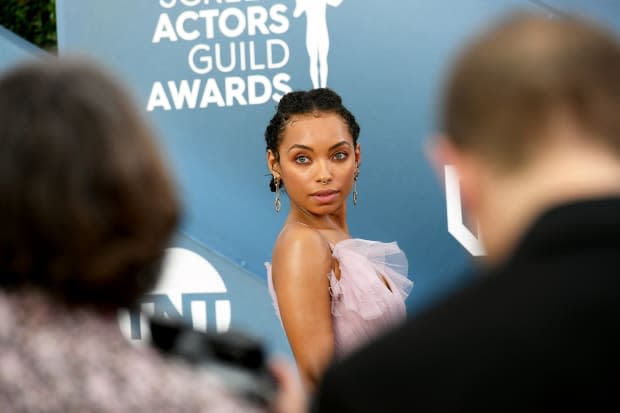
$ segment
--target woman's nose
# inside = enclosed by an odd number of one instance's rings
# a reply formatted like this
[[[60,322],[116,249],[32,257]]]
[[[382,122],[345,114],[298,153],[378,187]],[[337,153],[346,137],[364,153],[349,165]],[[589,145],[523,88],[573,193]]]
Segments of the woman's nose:
[[[317,162],[317,168],[316,181],[325,184],[329,183],[332,179],[332,175],[328,162],[324,161],[319,161],[321,162]]]

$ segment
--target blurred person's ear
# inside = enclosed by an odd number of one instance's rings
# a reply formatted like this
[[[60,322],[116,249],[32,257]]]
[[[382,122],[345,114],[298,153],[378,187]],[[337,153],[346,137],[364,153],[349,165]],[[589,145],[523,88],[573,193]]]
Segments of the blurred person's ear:
[[[445,136],[437,135],[430,140],[426,149],[426,154],[439,180],[443,183],[445,178],[446,167],[452,167],[456,172],[459,179],[460,192],[462,205],[469,215],[475,214],[478,209],[481,199],[481,193],[483,173],[482,165],[478,157],[472,152],[459,148]]]

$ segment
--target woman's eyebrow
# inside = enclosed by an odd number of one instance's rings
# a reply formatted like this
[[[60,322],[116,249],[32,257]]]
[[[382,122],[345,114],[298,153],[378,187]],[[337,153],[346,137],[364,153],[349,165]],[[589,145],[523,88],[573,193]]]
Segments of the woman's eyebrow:
[[[329,151],[330,151],[338,147],[344,145],[346,145],[353,146],[347,141],[344,140],[336,144],[331,146],[329,149]]]
[[[310,147],[305,145],[297,144],[292,144],[287,151],[288,152],[296,148],[298,148],[302,149],[313,152],[315,151]]]
[[[313,148],[310,147],[305,145],[299,144],[292,144],[287,151],[288,153],[292,150],[297,148],[306,150],[312,152],[314,152]],[[329,148],[329,152],[330,151],[338,147],[344,145],[346,145],[353,146],[348,142],[344,140],[342,141],[337,143],[333,145]]]

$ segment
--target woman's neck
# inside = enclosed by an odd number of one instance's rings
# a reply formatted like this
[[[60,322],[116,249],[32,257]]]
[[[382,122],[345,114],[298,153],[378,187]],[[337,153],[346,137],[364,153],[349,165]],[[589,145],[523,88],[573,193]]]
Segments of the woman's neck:
[[[287,219],[287,223],[300,222],[318,230],[336,230],[348,234],[348,226],[346,220],[346,207],[344,204],[343,207],[331,214],[321,215],[313,214],[306,210],[292,206]]]

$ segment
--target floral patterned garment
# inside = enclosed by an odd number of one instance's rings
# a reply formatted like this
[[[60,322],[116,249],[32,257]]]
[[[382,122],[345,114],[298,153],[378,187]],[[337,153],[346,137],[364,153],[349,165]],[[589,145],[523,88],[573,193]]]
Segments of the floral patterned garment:
[[[153,348],[134,346],[121,333],[115,316],[105,316],[88,309],[70,309],[42,293],[31,291],[8,293],[0,291],[0,411],[8,413],[29,412],[63,413],[72,412],[107,413],[130,412],[143,413],[168,412],[250,412],[258,410],[227,394],[215,380],[206,373],[175,361],[162,358]]]

